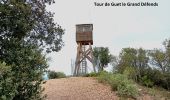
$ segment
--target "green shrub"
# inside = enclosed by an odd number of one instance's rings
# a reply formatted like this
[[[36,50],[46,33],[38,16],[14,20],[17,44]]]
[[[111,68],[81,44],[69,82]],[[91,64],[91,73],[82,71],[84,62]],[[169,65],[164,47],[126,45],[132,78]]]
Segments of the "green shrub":
[[[125,95],[128,96],[136,97],[138,95],[138,91],[136,86],[135,86],[131,80],[128,80],[127,76],[126,76],[122,74],[113,74],[105,72],[101,72],[97,79],[100,81],[98,82],[107,83],[111,86],[111,87],[113,91],[118,91],[118,94],[121,96]]]
[[[164,88],[168,90],[170,90],[170,73],[165,73],[161,75],[163,76],[163,79],[162,77],[160,81],[161,83],[159,85]]]
[[[99,74],[99,76],[97,78],[99,82],[106,83],[110,83],[111,78],[112,74],[104,71],[101,71]]]
[[[138,91],[136,86],[135,85],[130,83],[129,83],[126,79],[127,83],[126,82],[122,82],[122,83],[118,85],[117,90],[118,90],[118,94],[121,96],[125,95],[128,96],[136,97],[138,95]]]
[[[155,69],[147,68],[149,69],[145,69],[142,74],[141,76],[142,76],[140,80],[140,83],[146,86],[150,87],[154,86],[158,86],[168,90],[170,90],[170,73],[163,73],[160,71],[156,69]]]
[[[65,78],[67,76],[62,72],[49,71],[48,74],[48,78],[51,79],[61,78]]]
[[[113,74],[109,81],[110,86],[111,84],[112,90],[116,90],[117,92],[118,88],[118,87],[120,84],[120,83],[124,82],[121,80],[125,80],[126,78],[124,75],[120,74]]]
[[[87,74],[83,75],[86,77],[96,77],[100,74],[98,73],[92,72]]]
[[[137,81],[137,73],[135,68],[133,67],[126,67],[124,71],[123,70],[123,74],[129,78],[130,79],[134,79],[132,80]]]
[[[141,83],[146,86],[149,87],[153,87],[154,82],[152,82],[146,75],[141,78]]]

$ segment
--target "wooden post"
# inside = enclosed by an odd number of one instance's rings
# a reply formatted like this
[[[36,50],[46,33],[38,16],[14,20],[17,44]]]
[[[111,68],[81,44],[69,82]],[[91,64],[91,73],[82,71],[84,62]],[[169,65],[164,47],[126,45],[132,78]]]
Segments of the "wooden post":
[[[93,67],[94,72],[96,73],[95,67],[95,63],[93,53],[92,47],[90,42],[89,45],[91,47],[89,47],[91,50],[91,56]]]
[[[77,75],[78,73],[79,65],[80,53],[80,43],[78,43],[77,49],[77,53],[75,65],[74,71],[74,75]]]
[[[92,63],[93,67],[93,71],[96,72],[95,67],[94,59],[93,54],[91,43],[89,43],[89,48],[88,49],[84,51],[82,50],[82,46],[83,44],[82,43],[78,43],[77,51],[77,55],[76,59],[74,72],[74,76],[79,76],[80,74],[80,65],[85,58],[86,58]]]

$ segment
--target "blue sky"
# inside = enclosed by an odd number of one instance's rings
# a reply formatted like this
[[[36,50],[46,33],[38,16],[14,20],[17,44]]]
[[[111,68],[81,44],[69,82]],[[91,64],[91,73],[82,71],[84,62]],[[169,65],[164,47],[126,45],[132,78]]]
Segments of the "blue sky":
[[[166,38],[170,38],[170,0],[143,0],[143,2],[158,2],[160,6],[156,7],[95,7],[93,2],[113,2],[111,1],[118,2],[139,2],[139,0],[82,0],[55,0],[56,3],[50,6],[47,6],[47,9],[55,13],[54,20],[56,22],[59,24],[66,30],[63,39],[65,45],[61,51],[56,53],[52,53],[47,56],[52,58],[49,64],[51,69],[57,71],[61,71],[67,74],[71,74],[71,59],[75,60],[76,56],[76,47],[77,45],[75,41],[75,25],[80,24],[93,23],[94,27],[93,35],[94,43],[93,47],[98,46],[109,47],[110,51],[113,55],[118,55],[122,48],[128,47],[132,47],[137,48],[141,47],[145,49],[163,48],[162,43]]]

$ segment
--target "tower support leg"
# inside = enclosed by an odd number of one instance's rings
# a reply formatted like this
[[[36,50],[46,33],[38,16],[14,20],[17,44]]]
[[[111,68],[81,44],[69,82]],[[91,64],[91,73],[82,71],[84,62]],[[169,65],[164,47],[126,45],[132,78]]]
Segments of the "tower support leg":
[[[90,42],[88,46],[90,47],[86,50],[83,50],[82,48],[83,44],[82,43],[78,43],[77,50],[77,54],[75,63],[74,76],[79,76],[81,73],[80,69],[80,65],[83,61],[84,60],[87,58],[92,64],[93,66],[93,71],[96,72],[95,67],[94,59],[93,54],[91,43]]]

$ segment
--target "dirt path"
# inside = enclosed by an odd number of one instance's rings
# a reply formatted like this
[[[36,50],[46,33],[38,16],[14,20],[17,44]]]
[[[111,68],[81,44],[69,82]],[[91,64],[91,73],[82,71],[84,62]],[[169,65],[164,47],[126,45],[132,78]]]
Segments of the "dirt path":
[[[45,89],[44,93],[47,94],[47,100],[118,100],[118,97],[117,97],[115,92],[112,92],[109,86],[106,86],[102,84],[97,82],[98,81],[93,78],[83,77],[71,77],[73,78],[68,78],[58,79],[48,80],[45,85],[42,86],[46,88]]]

